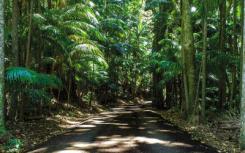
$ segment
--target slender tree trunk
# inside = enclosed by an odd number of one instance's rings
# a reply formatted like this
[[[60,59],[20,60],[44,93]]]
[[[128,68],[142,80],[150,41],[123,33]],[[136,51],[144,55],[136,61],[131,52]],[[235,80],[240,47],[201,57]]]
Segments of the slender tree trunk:
[[[11,34],[12,38],[12,46],[11,61],[11,65],[14,66],[19,66],[20,63],[19,58],[19,44],[18,33],[19,15],[19,7],[18,0],[13,0],[12,3],[13,7],[12,12],[12,30]],[[16,115],[16,106],[15,106],[18,102],[18,98],[17,100],[18,95],[17,92],[12,92],[11,94],[12,96],[11,101],[9,107],[9,115],[10,119],[14,119]]]
[[[243,12],[243,34],[242,51],[242,63],[241,61],[242,65],[242,76],[241,81],[242,85],[241,92],[241,111],[240,109],[241,113],[241,128],[240,133],[241,131],[240,137],[240,141],[241,151],[245,151],[245,22],[244,17],[245,19],[245,13],[244,15],[245,9],[244,4],[245,0],[243,0],[243,8],[242,6]]]
[[[174,86],[173,84],[174,91],[173,89],[174,95],[174,99],[173,106],[178,106],[178,81],[177,76],[174,80]]]
[[[90,110],[92,110],[92,106],[93,94],[93,89],[91,87],[90,92],[89,106]]]
[[[71,90],[72,86],[71,88],[72,84],[72,76],[71,72],[69,76],[68,89],[68,96],[67,103],[70,104],[71,102]]]
[[[19,94],[19,95],[18,99],[21,99],[19,100],[18,101],[18,105],[17,103],[18,107],[18,111],[16,112],[18,112],[18,116],[17,116],[16,120],[23,121],[24,119],[24,101],[25,101],[23,97],[27,98],[22,94]]]
[[[19,39],[18,32],[19,16],[19,7],[18,0],[13,0],[12,3],[13,3],[12,18],[12,53],[11,57],[12,57],[11,61],[13,66],[18,66],[19,64]]]
[[[186,104],[188,101],[188,96],[186,96],[186,91],[187,91],[185,87],[185,82],[187,82],[183,80],[185,80],[185,77],[183,73],[182,74],[180,78],[179,77],[180,83],[180,96],[181,104],[180,102],[181,114],[185,117],[187,117],[186,109],[187,107],[186,108]]]
[[[36,34],[38,35],[37,38],[39,41],[39,43],[36,50],[37,50],[36,56],[36,60],[35,58],[37,65],[38,63],[38,71],[41,72],[42,72],[42,67],[43,67],[42,63],[43,51],[44,50],[43,47],[44,46],[42,36],[40,35],[42,35],[40,32]],[[39,1],[36,3],[37,11],[38,13],[42,13],[41,7],[42,9],[42,5],[41,1]],[[34,29],[35,27],[34,32],[36,28],[37,28],[35,25]],[[52,73],[53,75],[53,71],[54,71],[52,68]],[[52,66],[54,66],[53,64]]]
[[[4,57],[5,59],[4,50],[4,0],[0,0],[0,134],[3,134],[5,132],[4,117],[4,86]]]
[[[242,55],[241,62],[241,67],[242,65],[241,72],[242,73],[241,76],[241,107],[240,111],[241,113],[241,117],[240,121],[241,123],[240,138],[240,142],[241,152],[245,151],[245,19],[245,8],[244,6],[245,0],[243,0],[242,7],[242,19],[243,23],[242,38],[242,48],[241,57]]]
[[[220,10],[220,24],[219,45],[219,49],[220,53],[224,53],[225,51],[225,42],[226,38],[225,37],[226,19],[226,0],[222,0],[221,2],[220,0],[219,12]],[[218,106],[217,107],[221,110],[223,110],[224,105],[226,102],[226,71],[224,66],[221,62],[220,64],[220,69],[219,86],[219,97],[220,97]]]
[[[195,89],[196,85],[195,74],[195,65],[194,67],[195,62],[195,58],[194,41],[192,28],[191,19],[190,8],[190,4],[189,0],[182,0],[182,46],[183,66],[184,72],[183,70],[184,76],[184,82],[186,106],[185,110],[187,113],[186,112],[187,117],[190,122],[196,122],[196,118],[195,109],[196,104],[195,103]]]
[[[28,35],[27,46],[26,57],[25,66],[28,67],[29,67],[30,61],[31,56],[30,58],[31,47],[31,43],[32,31],[32,22],[33,8],[33,0],[30,0],[30,8],[29,12],[30,10],[29,15],[29,25],[28,29],[29,29]]]
[[[205,111],[206,95],[206,72],[207,74],[206,70],[207,54],[206,52],[207,48],[207,0],[203,0],[203,47],[202,52],[203,50],[202,63],[202,93],[201,110],[201,120],[203,121],[205,118]]]
[[[242,89],[243,83],[242,85],[243,73],[242,75],[243,69],[243,55],[244,57],[243,48],[243,43],[242,46],[240,53],[240,71],[239,78],[240,82],[239,87],[239,99],[241,99],[242,95]],[[242,32],[241,39],[242,44],[245,40],[244,39],[244,30],[245,22],[244,24],[245,20],[244,22],[245,18],[244,20],[245,7],[244,9],[245,5],[245,0],[242,0],[241,3],[241,7],[242,5],[241,10],[241,17],[242,23],[241,34]]]
[[[237,0],[233,0],[233,20],[234,24],[233,29],[233,55],[234,53],[237,58],[238,56],[238,43],[237,39],[238,41],[237,26],[237,6],[238,2]],[[237,88],[236,89],[237,85],[237,75],[238,77],[237,71],[237,67],[235,64],[232,68],[232,76],[231,89],[230,98],[230,102],[233,102],[234,100],[235,93]]]

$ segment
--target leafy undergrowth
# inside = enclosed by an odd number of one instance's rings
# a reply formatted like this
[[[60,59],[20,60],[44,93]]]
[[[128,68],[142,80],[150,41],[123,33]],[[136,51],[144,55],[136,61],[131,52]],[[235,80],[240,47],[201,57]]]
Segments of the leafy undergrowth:
[[[42,143],[54,136],[59,135],[68,131],[80,124],[84,121],[91,117],[95,114],[107,109],[99,105],[94,105],[92,109],[93,110],[77,108],[79,107],[70,106],[66,109],[63,105],[60,110],[53,114],[49,117],[45,117],[16,123],[11,122],[7,122],[6,126],[8,127],[8,132],[6,135],[5,142],[1,142],[0,147],[0,152],[10,152],[8,153],[17,152],[24,152],[32,148],[37,145]]]
[[[216,118],[214,118],[208,123],[204,125],[201,125],[195,126],[191,124],[184,120],[180,112],[175,109],[170,109],[172,110],[165,111],[161,113],[162,117],[167,120],[176,125],[181,129],[191,134],[193,139],[196,140],[200,141],[213,147],[218,149],[219,152],[230,153],[239,153],[240,151],[238,144],[239,144],[238,139],[239,133],[239,129],[237,128],[228,128],[224,127],[223,129],[220,119]],[[222,121],[225,122],[232,122],[230,121]]]

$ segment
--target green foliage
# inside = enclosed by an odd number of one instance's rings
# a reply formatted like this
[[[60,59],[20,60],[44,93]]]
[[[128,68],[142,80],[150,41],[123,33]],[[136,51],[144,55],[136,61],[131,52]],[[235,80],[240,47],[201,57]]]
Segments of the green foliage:
[[[12,98],[13,99],[18,96],[21,95],[25,97],[25,104],[31,103],[35,103],[40,104],[41,102],[50,103],[53,96],[47,92],[49,88],[50,89],[62,89],[62,81],[54,75],[45,74],[41,73],[38,73],[32,70],[26,68],[20,67],[11,67],[6,69],[5,75],[5,79],[7,84],[7,90]],[[17,101],[11,101],[11,103],[15,103]]]
[[[182,67],[181,62],[179,58],[180,50],[179,44],[175,41],[170,39],[164,39],[159,42],[163,47],[162,50],[159,52],[155,52],[151,55],[151,59],[152,59],[150,63],[152,72],[153,70],[157,70],[155,71],[162,73],[163,76],[161,77],[163,78],[162,82],[163,84],[171,80],[176,77],[182,73]]]
[[[69,81],[67,76],[71,75],[75,77],[74,79],[78,85],[87,88],[91,86],[95,87],[104,82],[108,79],[107,73],[108,65],[104,53],[104,44],[106,43],[107,39],[103,33],[102,34],[103,24],[99,22],[100,14],[93,9],[94,4],[86,3],[75,3],[74,5],[70,5],[65,7],[61,9],[54,9],[47,11],[43,14],[35,15],[35,23],[43,37],[44,40],[48,45],[45,59],[52,59],[50,62],[57,64],[60,68],[59,69],[61,70],[60,75],[63,77],[62,80]],[[42,82],[48,84],[50,84],[49,80]],[[50,53],[50,48],[55,49]]]
[[[120,19],[113,18],[109,18],[107,19],[102,22],[102,26],[103,30],[108,31],[120,32],[118,33],[123,32],[124,32],[124,30],[126,27],[126,23]]]
[[[60,79],[53,75],[38,73],[29,69],[22,67],[11,67],[6,69],[5,77],[8,84],[13,85],[15,86],[16,84],[28,85],[36,86],[46,88],[54,88],[58,89],[62,87],[62,83]]]

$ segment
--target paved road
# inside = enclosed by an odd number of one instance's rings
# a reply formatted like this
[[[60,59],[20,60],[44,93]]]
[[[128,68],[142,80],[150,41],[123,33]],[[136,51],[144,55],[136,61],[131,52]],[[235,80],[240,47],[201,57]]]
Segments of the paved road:
[[[54,137],[44,144],[29,152],[30,153],[216,153],[215,149],[207,146],[196,141],[191,140],[190,135],[180,130],[176,127],[165,121],[149,107],[143,106],[126,105],[118,108],[114,108],[112,112],[106,112],[92,119],[70,132],[60,136]]]

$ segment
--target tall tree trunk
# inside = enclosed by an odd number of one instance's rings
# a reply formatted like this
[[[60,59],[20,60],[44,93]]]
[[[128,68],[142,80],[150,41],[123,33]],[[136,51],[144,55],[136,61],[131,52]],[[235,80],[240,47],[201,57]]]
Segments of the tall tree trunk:
[[[242,69],[241,86],[241,110],[240,108],[241,113],[241,117],[240,121],[241,123],[240,138],[240,142],[241,152],[245,151],[245,19],[244,21],[245,16],[244,11],[245,13],[245,8],[244,6],[245,0],[243,0],[243,7],[242,5],[243,12],[242,10],[243,18],[242,16],[243,20],[243,35],[242,40],[243,38],[242,45],[242,50],[241,57],[242,55],[241,61],[242,59],[241,63]]]
[[[219,43],[219,49],[220,53],[224,53],[225,51],[225,42],[226,38],[225,37],[226,19],[226,0],[222,0],[221,2],[220,0],[219,12],[220,10],[220,26]],[[220,64],[220,69],[219,86],[219,97],[220,97],[218,106],[217,107],[221,110],[223,110],[224,105],[226,102],[226,70],[223,64],[221,62]]]
[[[13,0],[12,3],[13,3],[12,18],[12,53],[11,57],[12,57],[11,61],[13,66],[18,66],[20,64],[19,61],[19,39],[18,32],[19,16],[19,7],[18,0]]]
[[[233,29],[233,53],[237,58],[238,56],[238,43],[237,39],[238,41],[237,26],[237,7],[238,2],[237,0],[233,0],[233,20],[234,24]],[[237,88],[236,89],[237,85],[237,67],[235,64],[232,68],[232,76],[231,89],[230,98],[230,102],[233,102],[234,100],[235,93]]]
[[[67,102],[67,107],[69,103],[70,105],[71,101],[71,95],[72,81],[72,72],[71,74],[70,72],[69,76],[68,80],[69,78],[68,83],[68,88],[67,99],[68,97]]]
[[[182,0],[182,25],[181,23],[182,29],[182,39],[181,44],[182,42],[182,49],[181,47],[182,52],[184,76],[184,82],[186,106],[185,111],[186,111],[187,119],[191,122],[196,122],[196,118],[195,109],[196,104],[195,103],[195,89],[196,85],[195,74],[195,65],[194,67],[195,62],[195,58],[194,41],[192,28],[191,19],[190,8],[190,4],[189,0]]]
[[[29,25],[28,30],[29,28],[28,37],[27,44],[26,57],[25,66],[28,67],[29,67],[31,55],[30,56],[31,52],[30,54],[31,50],[31,44],[32,28],[32,23],[33,7],[33,0],[30,0],[30,4],[29,17]]]
[[[243,68],[243,54],[244,56],[243,49],[243,45],[242,43],[242,47],[240,51],[240,64],[239,62],[240,66],[240,70],[239,77],[240,82],[239,87],[239,99],[241,99],[242,95],[242,86],[243,86],[242,82],[243,74],[242,76]],[[245,20],[244,22],[245,18],[244,20],[245,7],[244,9],[245,5],[245,0],[242,0],[240,4],[241,4],[242,8],[241,6],[241,16],[240,16],[242,21],[242,25],[241,32],[242,33],[241,37],[241,41],[243,44],[244,40],[244,30],[245,22],[244,24]]]
[[[4,52],[4,6],[4,0],[0,0],[0,134],[3,134],[5,132],[4,119],[4,57],[5,59]]]
[[[242,0],[242,28],[243,26],[242,33],[242,44],[241,61],[241,89],[240,87],[241,93],[240,91],[241,99],[241,111],[240,109],[241,115],[241,123],[240,138],[240,142],[241,152],[245,151],[245,5],[244,7],[245,0]]]
[[[42,70],[42,64],[43,48],[44,44],[43,46],[43,40],[41,35],[42,35],[40,32],[36,34],[38,35],[37,37],[39,41],[39,42],[38,46],[36,50],[37,50],[36,57],[36,59],[35,59],[38,65],[38,71],[41,72]],[[37,12],[41,14],[42,12],[41,7],[42,9],[42,6],[41,1],[37,1],[36,3],[37,7],[36,5],[37,9]],[[54,71],[54,64],[53,62],[52,68],[52,72],[51,74],[56,74],[54,73],[53,73]],[[36,28],[37,28],[35,25],[34,29],[35,27],[34,32]]]
[[[202,18],[203,22],[203,47],[202,52],[203,50],[202,63],[202,93],[201,110],[201,120],[203,121],[205,118],[205,111],[206,95],[206,78],[207,74],[206,69],[207,55],[206,50],[207,52],[207,0],[203,0],[203,20]]]
[[[11,32],[12,40],[12,52],[10,58],[11,56],[11,65],[14,66],[18,66],[20,65],[19,56],[19,38],[18,33],[19,15],[19,7],[18,0],[13,0],[12,3],[13,7],[12,12],[12,34]],[[16,115],[16,106],[18,102],[18,96],[17,92],[11,92],[12,96],[9,108],[9,114],[8,114],[10,119],[14,119]]]
[[[153,53],[156,52],[160,52],[162,47],[163,46],[158,43],[164,38],[166,32],[167,26],[167,22],[169,14],[169,10],[170,12],[172,9],[172,3],[169,1],[168,3],[164,2],[159,4],[159,15],[156,16],[158,17],[154,24],[154,35],[155,33],[153,44]],[[164,106],[163,85],[159,83],[163,80],[162,75],[164,75],[160,72],[157,72],[155,69],[153,72],[153,96],[152,105],[155,107],[159,108],[163,108]]]

